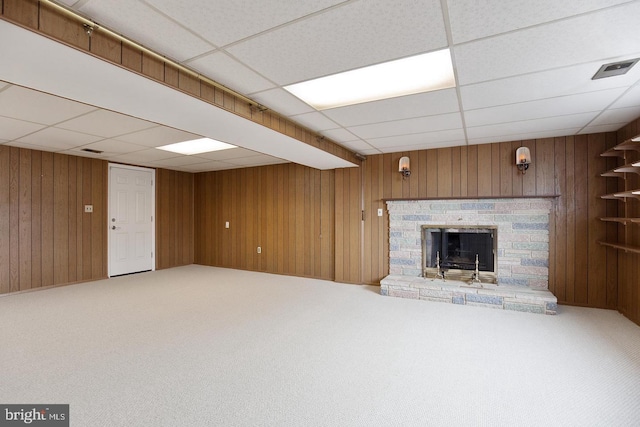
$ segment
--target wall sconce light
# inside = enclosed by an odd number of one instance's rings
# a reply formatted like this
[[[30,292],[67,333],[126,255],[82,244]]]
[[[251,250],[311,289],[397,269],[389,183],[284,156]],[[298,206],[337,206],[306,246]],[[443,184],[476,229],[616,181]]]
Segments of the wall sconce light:
[[[404,156],[406,157],[401,157],[399,161],[399,172],[403,175],[403,179],[407,179],[410,175],[411,174],[410,167],[410,161],[409,157]]]
[[[525,174],[527,169],[528,169],[531,162],[531,157],[530,150],[526,147],[519,147],[516,151],[516,165],[519,171]]]

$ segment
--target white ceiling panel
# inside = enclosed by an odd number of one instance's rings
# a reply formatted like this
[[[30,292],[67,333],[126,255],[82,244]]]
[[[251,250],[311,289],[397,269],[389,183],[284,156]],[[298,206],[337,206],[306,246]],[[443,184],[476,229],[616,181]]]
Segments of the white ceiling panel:
[[[79,10],[88,16],[99,17],[98,24],[102,24],[119,33],[124,33],[131,39],[153,50],[162,51],[164,55],[179,61],[185,60],[210,51],[215,47],[187,29],[177,24],[172,20],[140,1],[120,0],[91,0],[83,4]],[[159,40],[159,33],[163,35]]]
[[[154,126],[154,127],[120,136],[117,139],[119,140],[149,147],[157,147],[200,138],[202,136],[167,127],[159,126]]]
[[[64,122],[57,125],[57,127],[107,138],[115,137],[155,126],[155,124],[142,120],[105,110],[98,110],[87,114]]]
[[[0,116],[3,116],[47,125],[51,125],[87,113],[97,109],[93,107],[40,92],[35,91],[17,86],[11,86],[2,91],[0,98]]]
[[[239,166],[232,164],[223,162],[215,161],[207,161],[209,162],[195,164],[191,165],[186,165],[175,168],[175,169],[187,172],[197,173],[202,172],[224,170],[237,169]]]
[[[517,135],[529,133],[536,134],[549,131],[570,129],[575,128],[579,129],[587,125],[598,113],[584,113],[582,114],[566,115],[558,117],[554,117],[513,122],[467,128],[467,135],[470,140],[491,137],[496,138],[502,135]]]
[[[614,132],[618,130],[628,123],[624,122],[626,123],[608,124],[598,125],[592,126],[588,126],[584,128],[577,133],[581,134],[589,134],[605,132]]]
[[[42,129],[45,127],[39,124],[0,116],[0,139],[12,141]]]
[[[577,17],[473,42],[454,47],[459,83],[463,85],[582,63],[598,61],[610,62],[616,59],[627,59],[640,52],[640,39],[637,35],[637,18],[640,14],[640,2],[635,1],[594,14],[581,15]]]
[[[285,90],[279,88],[262,92],[251,97],[256,101],[286,116],[291,116],[306,113],[314,112],[315,110]]]
[[[334,141],[341,143],[352,141],[359,139],[358,137],[349,131],[343,128],[333,129],[322,131],[321,134],[326,137]]]
[[[201,158],[205,160],[210,160],[223,161],[245,157],[251,157],[255,156],[260,155],[260,153],[242,148],[231,148],[233,149],[222,150],[205,153],[201,153],[194,156]]]
[[[603,90],[615,88],[627,88],[640,79],[640,67],[634,67],[626,74],[612,78],[592,80],[593,76],[603,63],[593,62],[584,64],[517,76],[460,87],[462,103],[466,110],[509,104]]]
[[[341,145],[349,149],[351,149],[355,151],[360,152],[363,150],[367,150],[375,148],[372,145],[365,141],[361,140],[355,140],[353,141],[341,143]]]
[[[275,158],[262,155],[250,157],[245,157],[234,159],[227,160],[227,162],[239,166],[255,166],[260,165],[273,164],[286,163],[285,160]]]
[[[120,141],[111,139],[100,141],[80,147],[82,149],[86,148],[101,151],[108,154],[121,154],[134,152],[148,149],[148,147],[143,146]]]
[[[640,117],[640,103],[638,106],[622,108],[618,109],[613,109],[605,111],[596,118],[589,124],[590,126],[597,125],[628,123],[632,121],[636,118]]]
[[[310,112],[312,113],[307,113],[291,116],[289,118],[298,123],[312,130],[317,131],[322,131],[336,128],[338,124],[324,115],[323,113],[317,112]]]
[[[100,137],[53,127],[48,127],[19,139],[18,141],[34,145],[38,145],[44,147],[50,147],[48,151],[66,150],[72,148],[92,143],[102,138]]]
[[[284,85],[348,70],[443,48],[447,43],[444,21],[439,0],[390,1],[386,0],[353,1],[345,5],[260,35],[233,46],[228,49],[234,56],[276,83]]]
[[[127,162],[154,162],[158,161],[172,158],[181,156],[178,154],[158,149],[145,149],[143,150],[134,152],[123,155],[116,156],[112,158],[114,161]]]
[[[533,1],[527,0],[484,0],[480,2],[476,0],[449,0],[448,5],[449,14],[451,21],[451,31],[454,43],[461,43],[471,40],[511,31],[592,11],[627,2],[630,0],[588,0],[574,1],[540,0]]]
[[[618,100],[610,108],[620,108],[631,107],[640,105],[640,84],[637,84],[629,90]]]
[[[225,53],[219,52],[215,52],[199,57],[192,61],[187,62],[188,65],[197,71],[232,89],[241,93],[252,93],[274,88],[274,84],[234,59]]]
[[[206,160],[193,156],[179,156],[168,159],[154,161],[154,164],[160,167],[167,168],[190,165],[199,164],[206,162]]]
[[[381,150],[395,147],[418,146],[432,146],[438,143],[449,143],[452,145],[464,145],[465,137],[463,129],[455,129],[436,132],[429,132],[383,138],[376,138],[368,139],[367,142],[376,148]]]
[[[462,127],[461,117],[459,113],[448,114],[393,121],[360,126],[356,126],[348,128],[354,134],[364,139],[385,137],[437,131],[458,129]]]
[[[565,115],[569,110],[573,113],[598,112],[606,108],[611,104],[624,92],[625,88],[618,88],[601,91],[546,99],[467,111],[465,115],[466,125],[470,127],[492,124]]]
[[[145,0],[149,4],[202,35],[206,39],[220,47],[281,25],[288,21],[294,20],[343,2],[345,0],[304,0],[271,2],[267,1],[233,0],[218,0],[214,2],[206,0]]]
[[[424,150],[424,144],[418,144],[416,145],[402,145],[390,147],[380,148],[379,151],[383,153],[395,153],[405,151],[409,151]],[[430,149],[439,148],[451,147],[460,146],[459,142],[455,141],[449,141],[451,142],[444,141],[440,141],[442,142],[432,143],[429,147]]]
[[[322,112],[344,127],[361,125],[387,121],[397,120],[455,112],[459,111],[458,99],[455,89],[447,89],[431,92],[411,95],[332,109]]]

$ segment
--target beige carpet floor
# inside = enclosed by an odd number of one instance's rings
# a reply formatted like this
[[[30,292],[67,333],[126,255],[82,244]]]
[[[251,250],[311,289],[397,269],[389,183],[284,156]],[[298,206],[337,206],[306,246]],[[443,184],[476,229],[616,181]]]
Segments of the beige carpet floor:
[[[193,265],[0,298],[0,403],[69,403],[71,426],[534,426],[640,426],[640,328],[615,311],[560,306],[557,317],[379,296],[378,288]]]

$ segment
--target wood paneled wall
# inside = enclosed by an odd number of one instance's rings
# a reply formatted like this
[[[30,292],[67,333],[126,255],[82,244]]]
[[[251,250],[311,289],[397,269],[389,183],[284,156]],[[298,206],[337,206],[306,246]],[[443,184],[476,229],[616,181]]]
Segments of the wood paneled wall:
[[[618,287],[619,291],[618,308],[620,312],[636,323],[640,325],[640,254],[628,253],[619,250],[619,268]],[[629,245],[640,247],[640,225],[636,224],[618,225],[618,242],[623,242]],[[640,199],[631,199],[626,202],[619,202],[620,216],[640,218]],[[640,135],[640,118],[618,131],[618,144],[635,136]],[[640,189],[640,177],[635,174],[627,174],[626,189]],[[640,160],[640,152],[627,152],[627,163]],[[618,183],[623,190],[624,181],[609,179]]]
[[[104,161],[5,146],[0,146],[0,294],[53,285],[103,278],[107,276],[106,193],[107,165]],[[84,204],[93,204],[94,213],[84,213]]]
[[[362,210],[363,212],[361,193],[362,186],[361,169],[357,168],[336,169],[335,190],[335,280],[344,283],[362,283],[362,278]]]
[[[291,275],[327,279],[334,279],[334,171],[322,171],[294,164],[276,165],[196,174],[195,182],[195,261],[199,264]],[[258,254],[257,249],[260,245],[262,253]],[[228,220],[229,228],[224,227]]]
[[[598,174],[612,167],[611,160],[599,156],[600,152],[616,144],[616,134],[610,133],[437,149],[369,156],[363,166],[364,201],[365,207],[363,265],[362,282],[375,284],[388,274],[388,217],[385,204],[385,199],[402,198],[508,197],[558,195],[551,218],[550,241],[550,289],[562,303],[607,308],[617,308],[617,251],[603,247],[595,242],[616,231],[597,218],[615,214],[618,204],[600,199],[598,195],[607,193],[607,181]],[[530,147],[533,163],[525,175],[518,174],[514,164],[516,148],[522,145]],[[404,181],[397,170],[399,158],[406,155],[411,159],[411,177]],[[382,217],[376,216],[379,208],[385,210]]]
[[[156,169],[156,269],[162,269],[192,264],[194,259],[194,174],[163,169]]]
[[[84,30],[82,22],[62,13],[48,5],[37,0],[1,0],[0,19],[6,19],[76,48],[189,94],[211,104],[229,111],[242,117],[308,144],[354,163],[359,163],[353,152],[315,133],[272,111],[256,108],[257,103],[251,103],[227,90],[222,85],[215,85],[211,82],[161,59],[118,39],[103,31],[98,26],[89,37]]]

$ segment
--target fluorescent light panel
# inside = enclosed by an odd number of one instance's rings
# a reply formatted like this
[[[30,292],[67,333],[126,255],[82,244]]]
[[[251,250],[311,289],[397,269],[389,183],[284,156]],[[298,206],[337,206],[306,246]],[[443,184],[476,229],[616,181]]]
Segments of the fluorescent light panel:
[[[192,155],[235,148],[236,146],[219,141],[207,138],[200,138],[202,139],[191,140],[167,145],[155,148],[186,155]]]
[[[316,109],[321,110],[390,98],[455,87],[455,81],[449,48],[442,50],[366,67],[287,86],[285,89]]]

